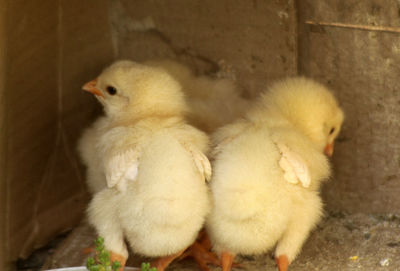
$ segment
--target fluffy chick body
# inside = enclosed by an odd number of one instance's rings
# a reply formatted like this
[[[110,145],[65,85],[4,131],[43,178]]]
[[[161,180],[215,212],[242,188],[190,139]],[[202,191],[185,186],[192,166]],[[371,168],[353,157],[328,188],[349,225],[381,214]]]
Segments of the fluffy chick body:
[[[324,124],[336,126],[335,137],[339,131],[343,116],[333,97],[323,86],[304,78],[293,78],[276,84],[262,96],[259,103],[248,113],[246,118],[218,130],[213,137],[216,145],[211,186],[213,202],[213,209],[207,221],[207,229],[216,252],[228,252],[234,254],[258,254],[265,253],[276,245],[275,256],[286,255],[290,263],[296,257],[309,233],[320,219],[322,212],[322,204],[319,194],[320,183],[329,177],[330,171],[328,160],[323,154],[324,144],[330,143],[330,130],[325,131]],[[286,181],[279,163],[282,155],[277,143],[283,144],[302,158],[309,170],[311,181],[310,186],[306,188],[300,184],[293,184]],[[331,124],[331,118],[339,119]],[[313,103],[319,100],[319,104]]]
[[[251,125],[227,145],[217,157],[214,163],[214,173],[211,185],[214,201],[214,208],[208,220],[208,231],[217,251],[221,252],[228,250],[236,254],[259,254],[267,252],[279,241],[283,241],[286,234],[290,244],[285,245],[289,248],[299,242],[303,242],[309,231],[318,221],[321,214],[322,206],[318,193],[316,181],[329,176],[329,165],[323,154],[316,150],[304,136],[290,129],[281,128],[272,132],[268,127],[259,127]],[[289,184],[284,178],[282,171],[278,164],[281,155],[275,141],[283,142],[290,148],[303,157],[311,167],[313,189],[306,189],[298,185]],[[294,259],[300,246],[288,253],[289,259]],[[296,238],[291,236],[290,231],[297,234]]]
[[[109,126],[109,120],[105,116],[101,116],[89,127],[84,131],[78,142],[78,151],[80,155],[81,159],[83,163],[86,167],[86,180],[87,186],[89,191],[92,195],[102,190],[107,187],[106,179],[101,157],[99,157],[98,152],[96,145],[103,134],[108,130]]]
[[[189,152],[182,146],[181,139],[195,139],[197,147],[202,151],[207,151],[207,138],[192,128],[172,120],[163,124],[146,120],[138,123],[133,127],[116,128],[103,136],[101,141],[117,142],[122,145],[127,146],[133,145],[142,150],[136,179],[127,185],[127,190],[123,193],[113,189],[104,189],[95,196],[89,208],[89,220],[97,229],[100,235],[105,237],[105,243],[107,248],[120,255],[127,256],[127,251],[123,243],[123,235],[125,235],[134,252],[147,256],[155,257],[169,255],[185,249],[195,240],[198,233],[203,224],[210,207],[207,188],[203,177],[198,171]]]
[[[186,123],[183,117],[186,107],[179,84],[164,71],[127,61],[122,61],[114,64],[102,73],[89,91],[93,92],[104,106],[107,120],[99,119],[83,138],[82,142],[92,136],[95,142],[83,152],[87,159],[97,155],[98,163],[103,167],[102,180],[106,179],[107,187],[96,193],[89,206],[88,211],[89,222],[95,227],[99,235],[104,237],[106,249],[126,259],[129,254],[123,238],[127,239],[134,252],[150,257],[171,255],[187,248],[196,238],[210,208],[209,194],[204,175],[196,163],[199,154],[206,153],[209,147],[207,135]],[[109,175],[122,170],[127,179],[123,185],[118,189],[119,183],[110,182]],[[137,171],[133,172],[120,167],[137,163]],[[116,159],[117,163],[111,163]]]

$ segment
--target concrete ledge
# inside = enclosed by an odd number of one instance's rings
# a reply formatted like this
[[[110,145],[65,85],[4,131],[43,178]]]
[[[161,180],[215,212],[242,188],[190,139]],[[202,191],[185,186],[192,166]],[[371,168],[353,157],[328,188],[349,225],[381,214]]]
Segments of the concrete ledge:
[[[311,235],[303,248],[302,252],[290,267],[291,271],[327,270],[332,271],[361,270],[365,271],[388,270],[400,270],[400,217],[391,215],[368,215],[362,214],[348,215],[340,213],[328,214]],[[44,269],[84,265],[87,256],[82,253],[82,249],[91,245],[95,237],[95,233],[85,222],[78,226],[58,248],[54,254],[45,264]],[[238,257],[236,261],[241,263],[243,267],[236,270],[276,270],[271,254],[252,257]],[[186,260],[182,262],[173,264],[169,269],[179,271],[200,270],[192,261]],[[128,260],[128,266],[138,266],[144,259],[133,256]],[[220,270],[218,267],[210,270]]]

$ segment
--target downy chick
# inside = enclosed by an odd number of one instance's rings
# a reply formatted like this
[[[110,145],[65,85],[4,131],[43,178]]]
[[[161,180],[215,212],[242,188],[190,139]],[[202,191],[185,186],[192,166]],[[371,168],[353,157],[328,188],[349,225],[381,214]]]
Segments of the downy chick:
[[[246,118],[218,130],[213,137],[216,146],[211,185],[213,204],[213,208],[207,220],[207,229],[216,252],[221,253],[221,259],[224,271],[230,270],[234,255],[239,254],[249,255],[265,253],[276,245],[275,256],[280,271],[285,271],[298,254],[311,229],[318,223],[322,214],[322,204],[319,194],[320,183],[330,177],[330,167],[324,152],[330,156],[333,151],[333,143],[340,130],[344,115],[333,96],[324,86],[309,79],[298,77],[285,80],[275,84],[261,96],[259,101],[248,113]]]
[[[186,66],[180,63],[170,60],[155,60],[144,63],[147,65],[163,68],[165,70],[183,85],[183,90],[185,95],[189,110],[186,110],[187,120],[196,127],[206,132],[210,133],[214,131],[218,128],[231,122],[237,118],[244,115],[244,112],[248,109],[250,102],[239,95],[239,91],[234,82],[228,79],[215,79],[205,76],[195,76],[191,70]],[[86,181],[90,193],[94,194],[100,191],[106,187],[105,173],[101,165],[101,162],[97,154],[95,145],[97,141],[95,138],[99,138],[110,125],[110,120],[108,116],[101,116],[89,127],[83,133],[78,143],[78,149],[81,159],[87,168],[86,175]]]
[[[81,159],[83,163],[86,167],[86,181],[89,192],[93,195],[107,187],[104,169],[102,165],[101,157],[99,157],[97,150],[96,145],[102,135],[109,129],[110,125],[110,119],[105,116],[101,116],[89,127],[85,129],[83,133],[78,142],[78,151],[80,155]]]
[[[236,119],[243,116],[247,109],[249,108],[250,102],[240,96],[240,92],[237,86],[233,81],[226,78],[214,78],[207,76],[195,76],[193,72],[186,66],[180,63],[170,60],[156,60],[146,62],[153,66],[163,68],[173,76],[180,83],[187,98],[187,102],[189,109],[187,116],[189,122],[198,128],[208,133],[212,133],[218,128],[230,123]]]
[[[93,93],[103,106],[109,122],[105,131],[95,144],[98,158],[103,166],[107,187],[95,195],[88,208],[89,221],[104,239],[106,249],[110,250],[113,261],[118,260],[124,264],[129,254],[123,238],[126,238],[134,252],[149,257],[161,257],[152,264],[160,271],[194,242],[210,209],[208,190],[205,181],[211,177],[211,168],[208,160],[204,154],[208,151],[208,138],[204,133],[186,124],[183,117],[186,107],[180,85],[164,70],[139,64],[129,61],[119,61],[104,70],[98,78],[86,84],[83,88]]]

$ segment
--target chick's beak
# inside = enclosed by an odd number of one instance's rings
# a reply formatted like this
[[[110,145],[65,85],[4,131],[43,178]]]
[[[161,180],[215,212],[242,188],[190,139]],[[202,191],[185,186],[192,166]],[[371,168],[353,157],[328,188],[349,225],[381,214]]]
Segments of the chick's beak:
[[[329,143],[325,146],[324,151],[325,154],[330,157],[333,155],[334,147],[334,143],[332,142],[333,143]]]
[[[98,96],[104,97],[101,91],[97,88],[96,89],[97,79],[95,79],[85,84],[82,88],[82,89],[91,93]]]

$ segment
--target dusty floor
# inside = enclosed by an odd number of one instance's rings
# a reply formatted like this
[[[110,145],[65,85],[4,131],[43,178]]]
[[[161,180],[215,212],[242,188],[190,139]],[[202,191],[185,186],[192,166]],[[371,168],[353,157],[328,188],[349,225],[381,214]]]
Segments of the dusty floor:
[[[366,271],[379,270],[400,270],[400,217],[391,215],[377,216],[360,214],[348,215],[339,213],[327,215],[310,237],[304,246],[302,252],[290,267],[290,271],[327,270],[331,271],[360,270]],[[42,269],[84,265],[86,257],[81,252],[83,248],[90,246],[95,237],[95,232],[84,223],[70,234],[47,261]],[[277,270],[270,254],[256,257],[241,257],[236,259],[244,266],[233,270],[250,270],[254,271],[265,270]],[[200,270],[190,261],[184,261],[173,265],[168,269],[179,271]],[[131,257],[127,265],[137,266],[142,259]],[[220,270],[218,267],[211,270]]]

